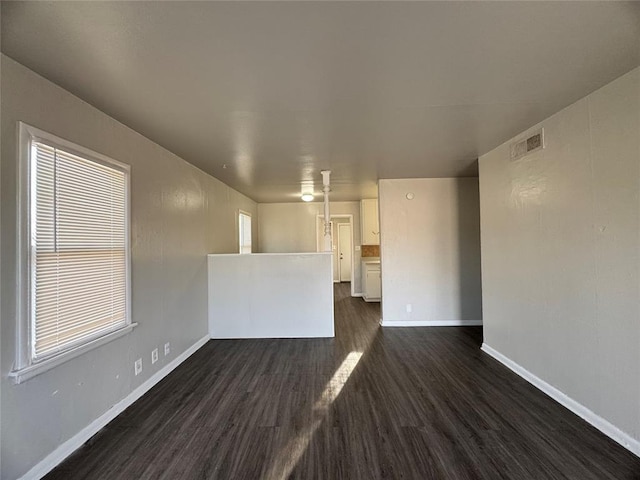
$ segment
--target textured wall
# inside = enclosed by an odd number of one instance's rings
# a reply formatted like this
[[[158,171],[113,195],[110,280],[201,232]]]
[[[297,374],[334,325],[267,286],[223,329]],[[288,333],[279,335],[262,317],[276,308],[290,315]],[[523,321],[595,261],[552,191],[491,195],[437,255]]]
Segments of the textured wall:
[[[476,178],[404,179],[379,181],[379,201],[381,242],[382,310],[383,322],[453,322],[482,320],[480,266],[478,182]],[[413,200],[407,199],[407,193],[413,193]],[[411,304],[411,312],[407,312],[407,304]]]
[[[317,252],[316,222],[318,215],[323,215],[323,204],[318,202],[308,203],[292,203],[259,204],[259,228],[260,252],[267,253],[284,253]],[[354,247],[361,244],[360,207],[360,202],[331,202],[330,209],[332,215],[349,214],[353,216],[353,231]],[[360,259],[360,251],[354,251],[354,293],[361,293]]]
[[[1,478],[9,480],[18,477],[128,394],[174,358],[207,334],[207,274],[206,253],[237,252],[237,208],[257,214],[257,204],[12,60],[2,56],[1,202],[2,262],[1,355],[2,385],[2,467]],[[16,194],[16,140],[19,120],[131,165],[132,315],[139,326],[130,334],[91,351],[18,385],[6,379],[15,358]],[[151,366],[150,351],[171,341],[172,353]],[[136,378],[133,374],[133,361],[140,356],[144,361],[144,372]]]
[[[509,160],[509,142],[480,157],[480,178],[484,327],[485,342],[491,347],[607,420],[636,439],[640,439],[640,102],[640,69],[636,69],[554,115],[516,138],[522,138],[539,127],[544,127],[546,148],[515,162]]]

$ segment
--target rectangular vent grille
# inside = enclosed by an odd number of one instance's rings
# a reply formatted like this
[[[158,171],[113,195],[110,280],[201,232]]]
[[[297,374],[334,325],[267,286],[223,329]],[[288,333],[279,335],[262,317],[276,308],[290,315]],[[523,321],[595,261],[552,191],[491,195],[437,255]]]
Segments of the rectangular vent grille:
[[[544,130],[541,129],[527,138],[513,143],[511,146],[511,160],[517,160],[525,156],[544,148]]]

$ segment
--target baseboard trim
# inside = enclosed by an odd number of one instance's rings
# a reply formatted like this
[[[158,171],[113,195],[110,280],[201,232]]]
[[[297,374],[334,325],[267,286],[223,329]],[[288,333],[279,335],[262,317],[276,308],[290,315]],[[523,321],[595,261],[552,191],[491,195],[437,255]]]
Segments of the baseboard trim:
[[[640,441],[635,439],[586,407],[527,370],[509,358],[505,356],[485,343],[483,343],[480,349],[504,365],[518,375],[559,403],[580,417],[606,435],[634,454],[640,457]]]
[[[354,293],[350,296],[355,297],[361,297],[364,295],[361,293]]]
[[[123,399],[114,405],[107,411],[53,451],[18,480],[31,480],[40,479],[47,474],[90,439],[94,435],[158,383],[172,371],[210,340],[209,334],[199,340],[139,386]]]
[[[482,326],[482,320],[453,320],[415,321],[408,321],[400,320],[402,321],[390,320],[381,320],[381,325],[384,327],[423,327],[446,326]]]

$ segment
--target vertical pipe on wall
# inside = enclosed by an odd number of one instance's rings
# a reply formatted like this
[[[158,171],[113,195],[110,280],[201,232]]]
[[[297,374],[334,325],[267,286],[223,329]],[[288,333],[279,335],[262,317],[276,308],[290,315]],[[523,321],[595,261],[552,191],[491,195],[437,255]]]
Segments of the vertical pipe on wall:
[[[323,179],[324,205],[324,251],[332,251],[331,227],[330,220],[329,194],[330,190],[330,170],[323,170],[321,172]]]

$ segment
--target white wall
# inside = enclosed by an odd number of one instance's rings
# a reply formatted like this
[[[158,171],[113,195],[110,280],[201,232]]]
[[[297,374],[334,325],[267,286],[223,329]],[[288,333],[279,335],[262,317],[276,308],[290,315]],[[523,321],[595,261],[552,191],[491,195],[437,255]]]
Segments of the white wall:
[[[382,300],[383,325],[395,325],[478,324],[482,321],[479,229],[478,179],[474,178],[404,179],[379,181],[379,196],[381,247]],[[407,193],[414,193],[414,198],[410,200],[406,198]],[[412,312],[407,312],[407,304],[411,304]]]
[[[544,127],[546,148],[514,163],[509,158],[509,142],[480,157],[480,177],[484,329],[486,344],[626,433],[636,441],[640,439],[640,88],[640,69],[636,69],[554,115],[516,138],[524,137],[539,126]]]
[[[317,215],[323,215],[323,204],[319,202],[299,203],[284,203],[258,204],[258,221],[259,251],[263,253],[284,253],[317,252],[316,224]],[[332,215],[349,214],[353,216],[353,231],[354,247],[361,245],[360,202],[330,202],[330,211]],[[354,251],[354,293],[361,293],[360,261],[361,263],[360,251]]]
[[[287,254],[208,255],[209,326],[210,337],[218,339],[241,338],[287,338],[334,337],[334,313],[332,267],[332,253]]]
[[[1,193],[2,271],[1,339],[2,467],[1,478],[8,480],[21,476],[48,454],[114,405],[178,355],[207,334],[207,286],[206,253],[237,252],[237,208],[256,214],[258,206],[252,201],[12,60],[2,55]],[[15,358],[16,296],[16,170],[17,162],[16,141],[19,120],[131,165],[132,251],[132,315],[139,326],[130,334],[80,356],[19,385],[14,385],[7,377]],[[172,353],[151,367],[150,351],[170,341]],[[140,357],[144,358],[144,372],[136,378],[133,374],[133,361]]]

